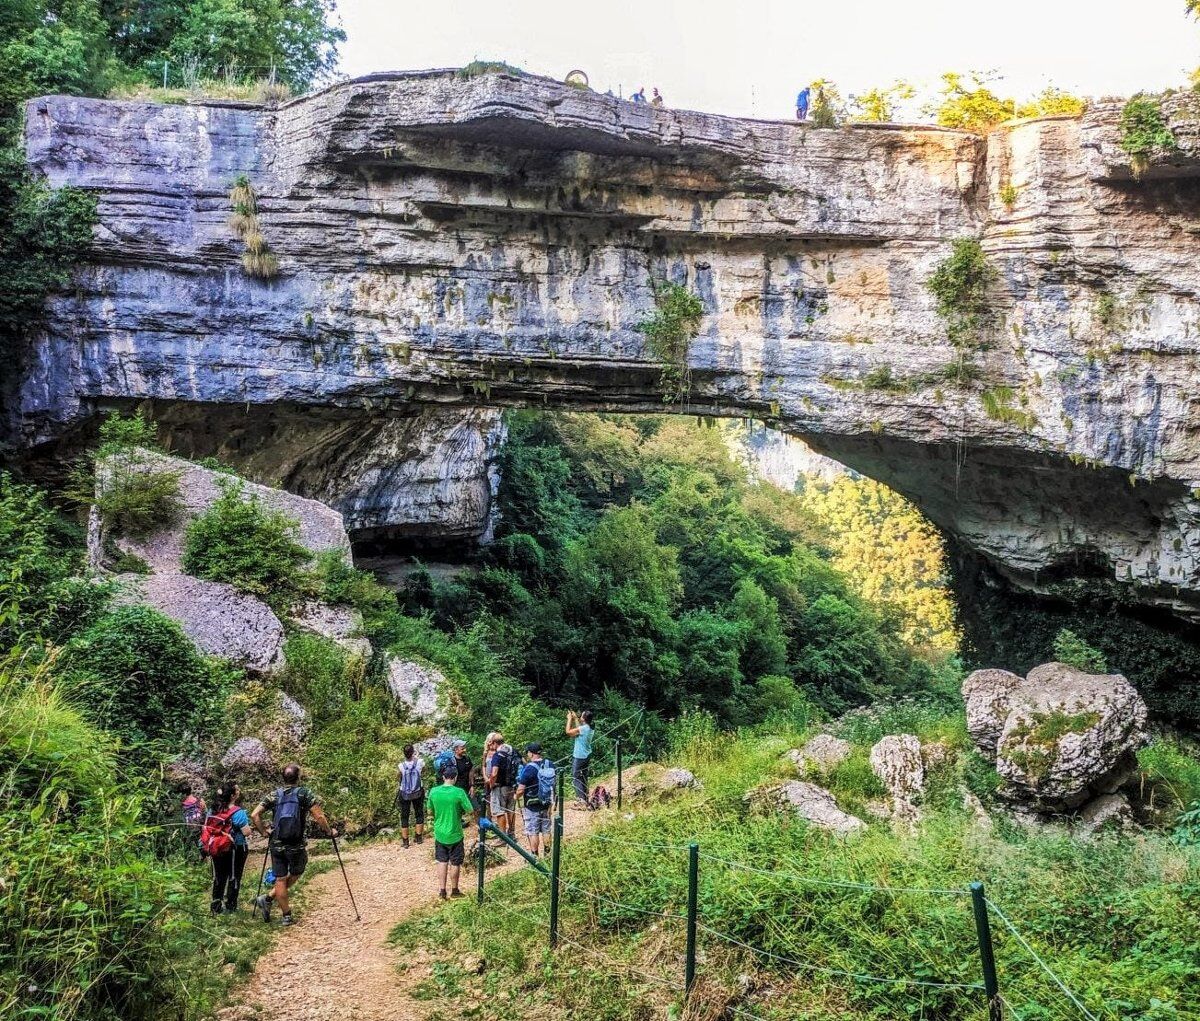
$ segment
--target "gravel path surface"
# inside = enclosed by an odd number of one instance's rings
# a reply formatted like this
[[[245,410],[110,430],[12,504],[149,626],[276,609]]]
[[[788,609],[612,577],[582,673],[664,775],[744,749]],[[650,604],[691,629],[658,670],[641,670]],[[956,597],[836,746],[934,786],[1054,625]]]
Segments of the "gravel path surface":
[[[313,877],[306,893],[306,910],[297,912],[295,925],[279,934],[274,947],[259,960],[236,1005],[220,1011],[220,1021],[416,1021],[425,1017],[423,1006],[408,991],[423,978],[424,969],[396,970],[399,952],[385,941],[392,928],[414,911],[437,902],[437,882],[432,838],[405,850],[399,842],[375,843],[351,850],[339,846],[362,920],[356,922],[340,868]],[[588,828],[594,813],[567,811],[564,818],[568,837]],[[515,853],[507,850],[508,864],[488,870],[488,878],[525,865]],[[463,865],[462,892],[475,896],[475,869]],[[476,836],[473,826],[467,833],[468,849]]]

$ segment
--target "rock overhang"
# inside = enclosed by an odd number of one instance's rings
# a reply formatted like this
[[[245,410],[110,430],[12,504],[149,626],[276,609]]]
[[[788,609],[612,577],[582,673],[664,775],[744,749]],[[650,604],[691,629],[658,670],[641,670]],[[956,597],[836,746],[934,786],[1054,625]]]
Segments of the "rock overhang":
[[[1200,603],[1200,559],[1195,530],[1200,463],[1191,406],[1197,375],[1200,198],[1183,161],[1163,180],[1124,181],[1111,145],[1120,108],[1101,104],[1081,120],[1055,118],[1009,126],[986,138],[935,128],[864,126],[832,130],[638,106],[543,79],[494,73],[467,79],[446,71],[346,81],[273,110],[119,103],[51,97],[29,103],[29,159],[53,181],[94,188],[102,215],[92,264],[80,271],[75,294],[54,299],[48,330],[23,378],[16,428],[28,443],[51,438],[99,403],[150,399],[162,406],[331,408],[349,424],[469,407],[534,404],[601,410],[663,410],[654,366],[637,326],[652,309],[655,280],[685,282],[705,303],[704,328],[691,346],[692,412],[762,417],[898,487],[1021,584],[1082,556],[1097,558],[1144,600],[1194,616]],[[1000,275],[993,294],[997,325],[971,357],[980,375],[963,384],[950,378],[957,360],[924,283],[954,238],[978,237]],[[240,273],[238,241],[225,225],[230,181],[243,172],[256,183],[264,233],[281,261],[279,277],[263,283]]]

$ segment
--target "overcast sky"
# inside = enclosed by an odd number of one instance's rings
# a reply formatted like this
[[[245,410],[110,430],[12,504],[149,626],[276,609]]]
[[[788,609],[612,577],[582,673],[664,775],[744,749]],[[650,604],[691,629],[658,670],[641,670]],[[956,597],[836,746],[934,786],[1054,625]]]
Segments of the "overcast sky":
[[[1200,64],[1200,26],[1184,14],[1184,0],[1010,0],[987,4],[963,0],[834,0],[825,3],[776,0],[650,0],[644,3],[561,0],[340,0],[339,8],[347,35],[341,70],[347,74],[462,65],[474,59],[501,59],[538,73],[560,78],[573,68],[585,69],[594,87],[629,93],[639,86],[660,87],[669,105],[736,115],[790,118],[798,85],[817,77],[833,79],[845,94],[901,78],[932,85],[944,70],[996,69],[1004,76],[1004,90],[1021,98],[1051,83],[1087,95],[1125,94],[1179,84],[1188,70]]]

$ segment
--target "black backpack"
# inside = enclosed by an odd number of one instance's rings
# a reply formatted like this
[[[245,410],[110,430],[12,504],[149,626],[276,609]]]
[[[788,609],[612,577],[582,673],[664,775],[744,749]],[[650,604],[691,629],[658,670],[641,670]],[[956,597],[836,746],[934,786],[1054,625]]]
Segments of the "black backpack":
[[[515,751],[509,752],[496,752],[493,760],[497,773],[497,782],[499,786],[511,788],[517,786],[520,769],[520,763]]]
[[[297,788],[291,787],[276,791],[276,803],[274,811],[274,837],[278,843],[291,844],[303,842],[305,836],[306,810],[301,806]]]

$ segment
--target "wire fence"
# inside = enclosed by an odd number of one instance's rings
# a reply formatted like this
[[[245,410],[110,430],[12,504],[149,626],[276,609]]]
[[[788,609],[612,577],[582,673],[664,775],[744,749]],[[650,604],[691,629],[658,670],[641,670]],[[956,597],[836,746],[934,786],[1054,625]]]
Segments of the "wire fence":
[[[561,943],[594,960],[602,960],[612,974],[623,973],[688,996],[693,991],[701,943],[752,959],[756,964],[797,976],[821,976],[839,981],[926,993],[954,994],[975,999],[990,1021],[1023,1020],[1027,1010],[1040,1019],[1056,1016],[1100,1021],[1035,949],[1007,914],[984,893],[983,885],[920,887],[840,880],[785,870],[769,871],[741,861],[702,852],[697,843],[644,842],[596,832],[586,839],[649,852],[657,863],[669,859],[656,852],[688,853],[687,910],[680,910],[671,895],[659,909],[632,903],[563,876],[560,857],[556,854],[551,871],[536,874],[545,881],[550,894],[546,921],[525,919],[527,924],[549,926],[552,949]],[[703,916],[698,897],[700,862],[765,878],[784,884],[840,891],[957,899],[963,903],[962,926],[966,928],[973,909],[980,981],[964,981],[953,975],[892,974],[884,974],[810,960],[785,952],[789,937],[778,917],[761,922],[760,930],[773,945],[764,946],[725,930]],[[564,932],[558,906],[560,890],[566,890],[590,906],[596,920],[602,908],[611,912],[605,923],[618,931],[632,919],[653,919],[665,928],[683,924],[686,934],[682,977],[657,975],[604,952],[593,938],[573,937]],[[1018,1008],[1001,992],[990,923],[992,917],[1065,1000],[1060,1004],[1048,1005],[1030,1001]],[[724,1006],[726,1014],[764,1021],[753,1005],[729,1003]],[[657,868],[643,879],[647,886],[664,878],[680,878],[676,872]],[[556,848],[561,846],[562,819],[555,822]],[[512,907],[490,898],[486,902],[512,914]],[[480,875],[479,903],[484,903],[483,879]],[[936,948],[922,947],[927,956]]]

